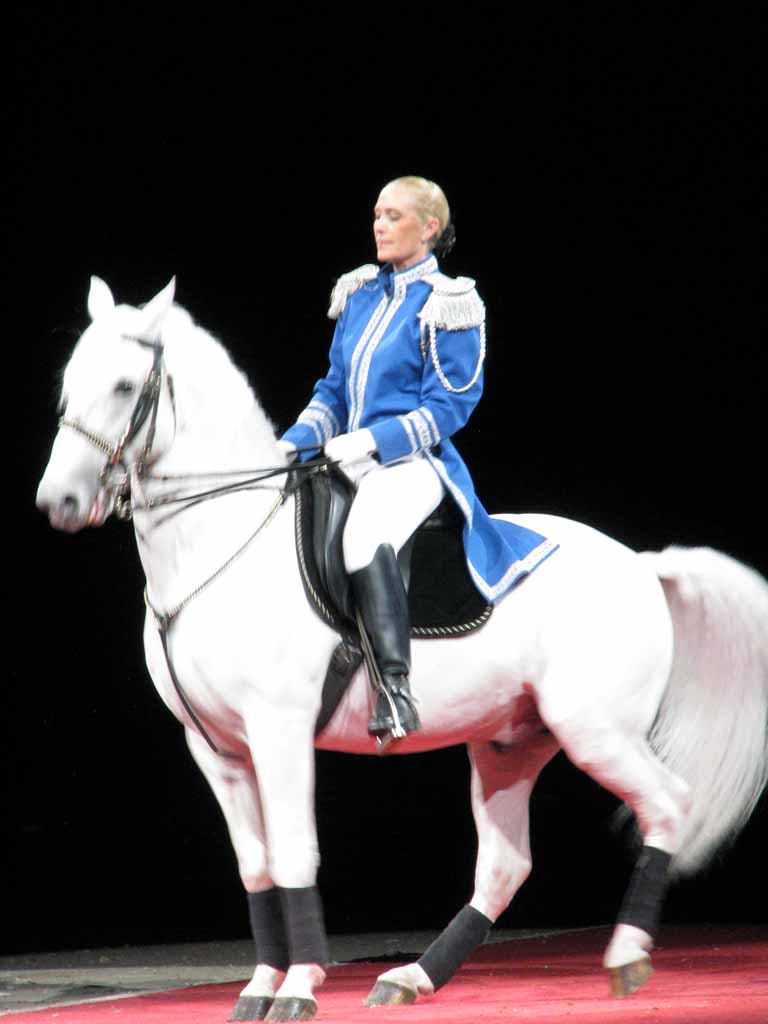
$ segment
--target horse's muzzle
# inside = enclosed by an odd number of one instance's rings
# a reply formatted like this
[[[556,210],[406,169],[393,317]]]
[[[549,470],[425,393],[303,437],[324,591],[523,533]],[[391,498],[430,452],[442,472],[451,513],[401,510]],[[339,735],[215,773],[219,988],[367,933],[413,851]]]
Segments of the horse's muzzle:
[[[75,533],[88,526],[101,526],[110,513],[112,501],[103,491],[99,492],[89,508],[72,492],[57,496],[47,493],[47,489],[41,483],[36,500],[37,507],[46,515],[54,528],[70,533]]]

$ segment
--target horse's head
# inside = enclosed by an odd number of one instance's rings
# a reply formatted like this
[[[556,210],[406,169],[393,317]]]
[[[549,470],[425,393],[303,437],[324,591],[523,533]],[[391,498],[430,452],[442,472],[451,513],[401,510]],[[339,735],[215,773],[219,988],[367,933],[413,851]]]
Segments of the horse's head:
[[[173,303],[174,280],[141,309],[116,304],[106,283],[93,276],[88,297],[88,311],[92,321],[82,335],[64,372],[60,408],[62,416],[50,459],[38,489],[37,506],[48,515],[53,526],[73,533],[87,526],[100,526],[113,510],[115,498],[115,472],[125,475],[142,458],[148,458],[151,445],[162,446],[164,437],[172,431],[172,415],[159,400],[165,386],[162,362],[163,323]]]

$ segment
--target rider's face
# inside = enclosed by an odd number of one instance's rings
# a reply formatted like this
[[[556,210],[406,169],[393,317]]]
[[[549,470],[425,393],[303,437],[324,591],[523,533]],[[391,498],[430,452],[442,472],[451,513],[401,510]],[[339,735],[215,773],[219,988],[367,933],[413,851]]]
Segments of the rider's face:
[[[406,185],[394,183],[385,187],[380,194],[374,212],[374,237],[377,249],[377,257],[380,262],[391,262],[395,271],[403,270],[425,258],[429,252],[429,242],[440,225],[436,217],[430,217],[424,220],[418,211],[414,191]]]

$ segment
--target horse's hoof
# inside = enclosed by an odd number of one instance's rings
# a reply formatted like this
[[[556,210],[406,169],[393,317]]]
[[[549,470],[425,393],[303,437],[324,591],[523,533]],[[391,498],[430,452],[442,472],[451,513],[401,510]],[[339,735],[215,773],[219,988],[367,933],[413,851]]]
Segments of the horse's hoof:
[[[313,1019],[317,1012],[317,1005],[316,1000],[296,997],[277,997],[274,1001],[265,1019],[270,1022],[304,1021]]]
[[[615,968],[609,968],[609,973],[611,985],[611,994],[616,997],[622,997],[633,993],[648,981],[653,973],[650,957],[646,956],[634,962]]]
[[[275,1000],[271,997],[262,996],[256,997],[240,996],[231,1014],[227,1021],[260,1021],[265,1019]]]
[[[378,980],[363,1004],[367,1006],[387,1006],[413,1004],[416,1000],[418,994],[411,989],[392,982]]]

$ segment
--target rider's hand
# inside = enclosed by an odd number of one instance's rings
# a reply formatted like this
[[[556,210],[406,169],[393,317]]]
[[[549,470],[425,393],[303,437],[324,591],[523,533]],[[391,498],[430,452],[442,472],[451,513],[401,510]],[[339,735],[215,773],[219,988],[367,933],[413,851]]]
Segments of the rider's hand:
[[[277,446],[281,453],[285,456],[287,464],[291,464],[297,457],[297,450],[296,445],[289,441],[285,440],[277,440]]]
[[[339,435],[328,441],[323,449],[327,456],[342,465],[363,459],[375,452],[377,448],[376,442],[371,432],[365,428],[353,432]]]

